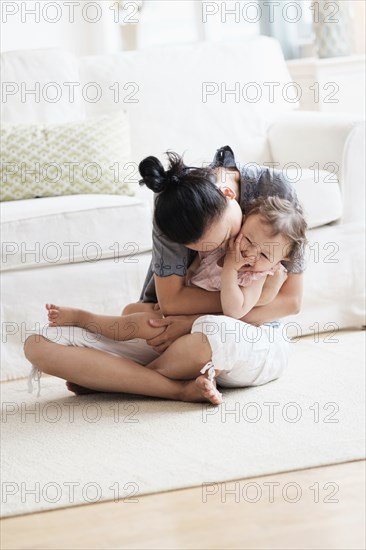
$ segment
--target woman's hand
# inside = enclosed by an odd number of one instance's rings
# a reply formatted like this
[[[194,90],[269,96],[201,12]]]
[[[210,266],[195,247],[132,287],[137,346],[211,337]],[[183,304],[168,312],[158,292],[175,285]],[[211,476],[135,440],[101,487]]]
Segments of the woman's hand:
[[[288,275],[287,271],[283,265],[281,264],[279,269],[271,276],[267,276],[262,291],[261,295],[256,305],[259,306],[264,306],[272,302],[276,297],[281,288],[287,279]]]
[[[152,327],[166,327],[163,333],[147,342],[156,352],[163,353],[175,340],[184,335],[190,333],[194,320],[200,316],[198,315],[181,315],[177,316],[170,316],[160,319],[151,319],[149,322]]]

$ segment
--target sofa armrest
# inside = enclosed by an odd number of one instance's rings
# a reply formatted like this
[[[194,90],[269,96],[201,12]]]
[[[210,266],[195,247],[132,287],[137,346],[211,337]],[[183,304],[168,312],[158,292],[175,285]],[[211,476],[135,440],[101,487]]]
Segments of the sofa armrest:
[[[282,116],[279,120],[274,121],[268,131],[268,139],[273,162],[278,163],[282,168],[289,163],[295,164],[305,169],[336,171],[343,198],[343,213],[342,222],[359,221],[364,221],[365,187],[365,120],[356,114],[339,113],[293,112]]]

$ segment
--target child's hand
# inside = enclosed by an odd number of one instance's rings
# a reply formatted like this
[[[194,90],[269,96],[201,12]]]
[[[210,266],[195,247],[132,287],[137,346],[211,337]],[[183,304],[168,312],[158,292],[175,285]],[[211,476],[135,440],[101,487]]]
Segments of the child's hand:
[[[244,222],[246,217],[247,216],[243,215],[242,220],[242,225],[238,234],[234,238],[235,242],[238,242],[240,244],[244,236],[243,234],[244,226]]]
[[[238,271],[249,261],[244,257],[240,248],[240,240],[233,238],[229,240],[228,246],[224,260],[224,268],[231,269]]]

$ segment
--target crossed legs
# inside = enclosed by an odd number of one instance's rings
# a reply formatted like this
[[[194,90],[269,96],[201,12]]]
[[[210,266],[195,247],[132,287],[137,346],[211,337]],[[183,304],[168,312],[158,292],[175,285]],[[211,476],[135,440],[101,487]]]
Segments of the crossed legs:
[[[145,367],[129,359],[123,358],[101,350],[56,344],[39,335],[33,335],[28,337],[25,343],[24,350],[26,358],[41,371],[64,379],[78,385],[98,391],[131,393],[176,400],[196,402],[207,401],[217,404],[221,403],[221,396],[212,382],[205,377],[199,375],[199,371],[211,358],[211,349],[207,341],[203,342],[201,334],[191,334],[183,337],[172,344],[168,350],[154,361]],[[197,381],[191,379],[198,377]]]

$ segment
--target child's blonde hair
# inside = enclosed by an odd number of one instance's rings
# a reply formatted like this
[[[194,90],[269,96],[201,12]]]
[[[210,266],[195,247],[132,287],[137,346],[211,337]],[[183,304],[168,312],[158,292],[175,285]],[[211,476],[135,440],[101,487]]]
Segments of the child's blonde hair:
[[[289,246],[286,255],[289,261],[293,261],[302,256],[307,242],[306,235],[307,225],[302,208],[298,203],[294,203],[276,196],[270,196],[266,197],[260,197],[253,202],[246,205],[246,217],[255,214],[259,214],[265,224],[272,228],[271,237],[281,234],[287,238],[289,242]]]

